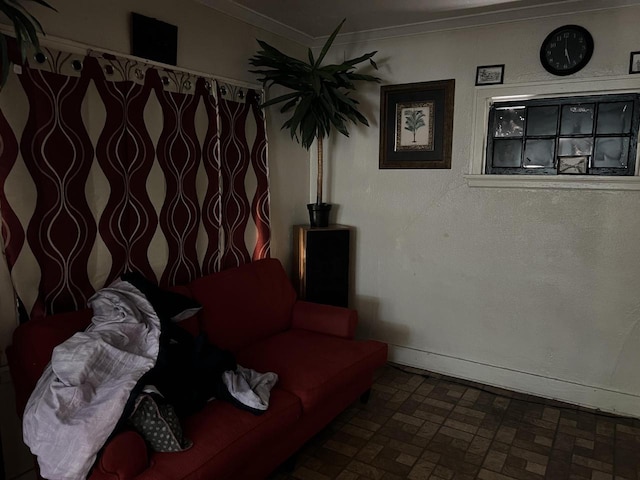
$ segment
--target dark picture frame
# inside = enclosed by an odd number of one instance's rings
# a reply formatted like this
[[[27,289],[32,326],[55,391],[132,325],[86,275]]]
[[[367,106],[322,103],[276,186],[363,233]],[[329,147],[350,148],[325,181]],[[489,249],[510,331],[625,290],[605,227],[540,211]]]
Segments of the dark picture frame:
[[[131,14],[131,31],[132,55],[161,63],[177,66],[177,51],[178,27],[174,25],[149,17],[133,12]]]
[[[494,65],[478,66],[476,70],[476,75],[475,86],[494,85],[503,84],[504,78],[504,71],[505,65],[501,64],[499,65]]]
[[[381,86],[380,145],[379,169],[451,169],[451,161],[455,83],[454,79],[395,85]]]
[[[630,52],[629,74],[640,74],[640,51]]]

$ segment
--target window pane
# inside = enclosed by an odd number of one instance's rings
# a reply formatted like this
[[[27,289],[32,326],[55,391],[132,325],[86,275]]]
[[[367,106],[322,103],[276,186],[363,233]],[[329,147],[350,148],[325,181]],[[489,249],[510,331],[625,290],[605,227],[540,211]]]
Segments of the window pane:
[[[598,114],[597,129],[597,134],[628,133],[631,127],[631,117],[633,106],[632,102],[619,102],[617,103],[603,103],[599,104]]]
[[[492,163],[493,167],[520,167],[521,165],[522,144],[521,140],[497,140],[494,142],[493,161]]]
[[[559,141],[558,156],[576,156],[591,155],[593,148],[593,138],[561,138]]]
[[[512,108],[500,108],[495,110],[494,133],[494,137],[519,137],[523,135],[524,117],[524,107],[514,107]]]
[[[556,135],[558,119],[558,106],[545,106],[543,107],[532,107],[528,109],[527,126],[527,135]]]
[[[628,159],[628,155],[629,139],[625,137],[604,137],[596,139],[594,160],[592,165],[597,168],[622,168],[626,167]]]
[[[594,104],[585,104],[581,105],[564,105],[562,111],[561,134],[565,135],[578,134],[591,134],[593,130],[594,108]]]
[[[558,157],[558,174],[588,174],[588,157],[584,156],[577,156],[575,157]]]
[[[554,156],[555,142],[552,138],[548,140],[527,140],[525,150],[525,154],[524,167],[528,167],[532,168],[539,167],[554,167]]]

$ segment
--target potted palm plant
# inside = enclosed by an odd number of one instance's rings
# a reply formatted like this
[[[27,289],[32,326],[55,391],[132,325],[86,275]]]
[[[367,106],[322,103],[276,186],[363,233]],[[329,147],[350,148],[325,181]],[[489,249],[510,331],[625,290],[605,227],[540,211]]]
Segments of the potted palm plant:
[[[323,142],[333,128],[345,136],[350,136],[347,127],[349,123],[369,125],[367,120],[358,110],[359,102],[349,95],[356,90],[355,81],[380,82],[378,77],[355,72],[357,65],[368,60],[376,70],[377,66],[372,58],[377,52],[373,52],[335,64],[321,65],[324,59],[346,19],[344,19],[329,37],[316,60],[311,49],[308,50],[308,62],[288,56],[265,42],[257,40],[262,49],[249,60],[251,65],[258,68],[250,72],[260,75],[258,79],[266,89],[273,85],[279,85],[292,91],[262,103],[262,108],[277,104],[284,103],[280,110],[281,113],[293,112],[281,129],[288,129],[292,137],[308,150],[316,141],[317,149],[317,189],[316,202],[308,205],[311,227],[328,227],[328,215],[332,205],[323,202]]]
[[[38,33],[44,34],[42,27],[38,20],[26,10],[19,0],[0,0],[0,12],[6,16],[13,24],[16,40],[17,47],[20,52],[22,61],[24,64],[28,48],[33,47],[37,52],[39,49],[39,44]],[[9,71],[9,64],[8,49],[6,39],[4,35],[0,34],[0,48],[1,66],[2,70],[0,78],[0,87],[4,86],[8,77]],[[31,0],[34,2],[51,9],[56,10],[44,0]]]

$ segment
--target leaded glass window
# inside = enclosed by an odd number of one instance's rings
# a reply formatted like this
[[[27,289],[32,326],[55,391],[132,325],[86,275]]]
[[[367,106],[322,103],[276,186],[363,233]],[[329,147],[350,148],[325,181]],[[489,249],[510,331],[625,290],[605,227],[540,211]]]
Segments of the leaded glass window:
[[[486,161],[486,174],[513,174],[562,175],[569,174],[623,176],[634,175],[640,112],[640,94],[616,94],[611,95],[554,98],[494,103],[490,109]]]

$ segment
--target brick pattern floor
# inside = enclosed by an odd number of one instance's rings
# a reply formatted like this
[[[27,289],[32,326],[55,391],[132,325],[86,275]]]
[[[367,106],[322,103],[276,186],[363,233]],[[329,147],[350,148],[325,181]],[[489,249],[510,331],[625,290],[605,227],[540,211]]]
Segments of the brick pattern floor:
[[[572,479],[579,480],[640,480],[640,420],[612,416],[562,403],[450,378],[411,368],[389,365],[378,372],[369,403],[365,405],[355,403],[302,449],[292,472],[281,471],[271,476],[272,480],[324,480],[328,479],[349,480],[371,479],[380,480],[407,479],[416,480],[510,480]]]

